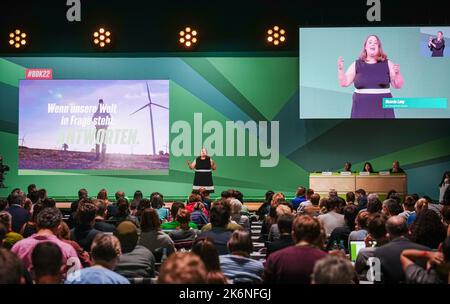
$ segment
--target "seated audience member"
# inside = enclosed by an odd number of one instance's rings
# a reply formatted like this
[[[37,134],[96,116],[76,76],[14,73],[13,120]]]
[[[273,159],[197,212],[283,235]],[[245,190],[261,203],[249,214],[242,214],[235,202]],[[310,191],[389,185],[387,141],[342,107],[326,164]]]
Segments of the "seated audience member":
[[[262,276],[264,269],[262,262],[253,259],[249,256],[253,251],[253,245],[250,233],[243,230],[235,230],[228,241],[228,247],[230,254],[220,256],[220,266],[225,276],[230,280],[236,283],[239,282],[247,282],[258,283],[262,282]]]
[[[275,212],[275,216],[273,220],[274,223],[271,226],[269,230],[268,241],[272,242],[279,239],[280,237],[280,233],[279,228],[277,224],[278,218],[284,215],[286,215],[293,214],[292,210],[288,205],[280,203],[276,208]]]
[[[24,238],[26,238],[32,235],[37,232],[37,215],[38,215],[40,211],[44,209],[44,205],[40,202],[39,202],[35,204],[34,203],[31,219],[22,226],[20,233]]]
[[[261,221],[265,219],[266,215],[268,215],[270,208],[271,203],[274,193],[274,192],[270,190],[265,193],[265,199],[263,203],[258,209],[256,214],[257,214],[259,220]]]
[[[151,201],[151,207],[158,211],[157,212],[159,216],[160,222],[169,221],[169,209],[165,208],[164,205],[164,201],[162,196],[158,194],[156,194],[152,196]]]
[[[416,219],[416,218],[421,211],[429,209],[428,208],[428,203],[427,199],[423,198],[420,198],[420,199],[416,201],[414,209],[415,209],[415,212],[411,214],[410,215],[407,220],[407,223],[409,227]]]
[[[4,247],[3,246],[3,241],[6,236],[7,232],[8,232],[7,229],[4,224],[0,221],[0,248]]]
[[[405,173],[405,172],[400,166],[399,161],[395,160],[397,161],[394,161],[390,170],[388,171],[391,173]]]
[[[155,273],[155,258],[151,251],[141,245],[138,245],[138,231],[136,226],[131,221],[122,221],[116,228],[114,235],[119,239],[121,246],[121,254],[118,262],[114,270],[117,273],[127,278],[139,278],[154,277]]]
[[[314,268],[311,280],[311,284],[354,284],[355,282],[356,274],[352,264],[348,259],[337,256],[329,255],[317,261]]]
[[[366,191],[363,189],[359,189],[355,191],[356,200],[358,208],[358,210],[362,210],[367,208],[368,201],[367,198]]]
[[[380,213],[382,210],[382,203],[378,198],[374,198],[373,200],[367,202],[367,206],[366,210],[369,214],[373,214]]]
[[[97,199],[93,201],[93,202],[96,208],[95,217],[94,229],[95,229],[102,232],[107,232],[111,233],[115,230],[115,226],[112,224],[105,222],[105,220],[107,217],[107,206],[105,202],[101,200]]]
[[[169,222],[165,222],[161,224],[161,228],[164,230],[170,230],[179,228],[180,224],[176,219],[177,214],[179,209],[185,209],[185,207],[184,203],[180,202],[173,202],[170,211],[170,215],[171,221]],[[189,224],[190,227],[194,229],[198,229],[198,228],[197,224],[192,221]]]
[[[93,240],[97,234],[102,232],[93,228],[95,223],[96,211],[96,207],[89,199],[85,199],[80,201],[78,206],[77,213],[77,225],[70,232],[70,239],[78,243],[85,251],[89,251]]]
[[[355,269],[357,273],[363,277],[368,269],[367,262],[370,257],[374,257],[374,253],[377,247],[379,247],[389,242],[387,235],[386,227],[386,223],[388,218],[385,214],[379,213],[375,213],[369,215],[367,222],[367,228],[368,234],[364,240],[366,244],[365,248],[360,249],[355,264]]]
[[[349,241],[349,236],[351,232],[355,229],[355,223],[358,212],[357,206],[353,205],[349,205],[344,208],[344,220],[345,224],[336,228],[332,230],[331,234],[328,240],[327,249],[329,251],[335,249],[343,249],[347,254],[349,251],[348,245]]]
[[[13,253],[9,250],[0,247],[0,285],[7,284],[25,284],[26,280],[24,276],[24,272],[25,270],[23,265],[19,258]]]
[[[63,255],[63,265],[77,269],[81,268],[80,261],[74,248],[70,245],[58,239],[58,233],[61,227],[62,217],[61,211],[56,208],[45,208],[38,214],[37,221],[38,232],[31,236],[18,242],[12,247],[11,251],[17,255],[22,261],[26,269],[30,270],[32,265],[31,258],[32,251],[37,244],[44,242],[52,242],[59,246]]]
[[[6,231],[7,231],[3,241],[3,247],[7,249],[11,249],[15,243],[16,243],[23,239],[23,236],[16,232],[12,231],[12,216],[7,211],[3,211],[1,212],[0,213],[0,223],[1,223],[6,227]]]
[[[228,254],[229,252],[227,247],[227,243],[233,232],[227,228],[230,221],[230,217],[231,213],[229,203],[225,200],[221,200],[213,203],[210,213],[210,218],[211,230],[204,232],[202,230],[201,237],[205,237],[211,239],[216,247],[219,255]]]
[[[359,210],[361,211],[366,211],[369,204],[373,204],[375,202],[379,201],[379,197],[377,193],[371,193],[367,195],[367,203],[366,208],[362,209]]]
[[[402,205],[403,209],[403,212],[402,212],[398,215],[402,217],[406,220],[407,220],[409,216],[415,212],[415,204],[416,202],[412,196],[406,196]]]
[[[42,200],[40,200],[42,203],[44,208],[55,208],[56,206],[56,201],[54,199],[50,198],[46,198]]]
[[[389,240],[387,244],[377,248],[374,253],[374,256],[380,260],[380,263],[382,275],[382,281],[385,283],[398,283],[403,282],[405,278],[400,261],[399,256],[403,250],[407,249],[430,250],[429,248],[411,241],[407,238],[408,230],[406,222],[403,217],[393,216],[386,221],[386,228]]]
[[[330,198],[332,199],[328,199],[327,204],[328,213],[320,215],[319,214],[318,219],[324,227],[326,235],[329,237],[334,229],[338,227],[342,227],[345,226],[345,222],[344,215],[338,213],[339,206],[340,202],[339,199],[335,198]]]
[[[365,162],[364,166],[363,167],[362,172],[364,172],[375,173],[375,172],[371,163],[369,162]]]
[[[338,191],[337,193],[336,189],[330,189],[329,193],[328,194],[328,198],[337,198],[338,196]]]
[[[286,214],[279,217],[278,216],[277,223],[280,235],[279,239],[276,240],[267,244],[267,252],[266,250],[267,257],[272,253],[290,246],[294,245],[294,242],[292,238],[292,228],[294,217],[292,214]]]
[[[447,236],[450,236],[450,206],[443,206],[441,213],[442,221],[447,231]]]
[[[135,213],[137,212],[140,202],[143,198],[143,193],[139,190],[138,190],[134,193],[132,201],[130,203],[130,209],[132,213],[132,215],[136,215]]]
[[[80,201],[83,199],[87,199],[88,197],[88,191],[85,189],[83,188],[78,191],[78,199],[72,202],[70,208],[70,215],[68,220],[67,223],[71,229],[72,228],[76,225],[76,212],[78,208],[79,201]]]
[[[42,201],[48,198],[48,194],[46,189],[44,188],[42,188],[38,190],[40,200]]]
[[[202,187],[200,188],[199,188],[198,192],[201,196],[202,200],[202,202],[205,206],[205,207],[208,211],[210,208],[211,203],[210,192],[203,187]]]
[[[344,167],[343,173],[344,172],[352,172],[351,170],[352,164],[349,162],[345,162]]]
[[[226,284],[227,280],[222,271],[220,265],[219,255],[215,246],[211,240],[206,238],[198,237],[194,242],[192,247],[191,252],[199,256],[203,262],[206,268],[207,274],[207,280],[209,284]]]
[[[12,217],[12,231],[19,233],[23,225],[30,220],[30,215],[29,211],[28,211],[23,208],[25,199],[23,192],[16,192],[11,196],[11,200],[9,206],[6,210]]]
[[[355,230],[350,233],[348,238],[349,242],[352,241],[364,241],[368,233],[367,228],[367,223],[369,215],[370,214],[366,211],[361,211],[363,212],[359,212],[356,218],[355,223]]]
[[[4,199],[1,199],[0,197],[0,212],[6,210],[8,207],[8,200]]]
[[[115,215],[110,218],[112,220],[117,222],[118,224],[123,221],[130,221],[134,223],[138,228],[140,224],[138,218],[134,216],[130,215],[129,205],[128,201],[124,198],[119,198],[116,203],[117,205],[117,211]],[[141,203],[144,201],[142,199]]]
[[[411,226],[410,230],[411,234],[410,239],[414,242],[421,245],[428,247],[432,249],[437,249],[440,244],[442,243],[446,236],[446,230],[444,225],[441,220],[440,216],[436,212],[429,210],[424,210],[419,214],[414,222]]]
[[[193,241],[196,239],[198,232],[197,230],[191,228],[189,225],[191,218],[191,214],[185,209],[179,209],[178,212],[176,219],[180,224],[180,226],[178,230],[171,231],[169,234],[170,238],[175,242],[180,242]]]
[[[230,200],[231,214],[231,220],[235,222],[241,226],[246,230],[250,231],[250,221],[248,216],[244,215],[241,214],[243,204],[237,199],[232,199]]]
[[[206,209],[205,205],[201,202],[198,202],[194,207],[194,209],[192,213],[191,214],[191,218],[192,222],[199,226],[203,227],[205,225],[209,223],[208,216],[207,218],[206,212],[205,214]]]
[[[107,213],[109,217],[112,217],[116,215],[117,211],[117,201],[115,204],[111,204],[108,198],[108,194],[106,188],[105,190],[104,188],[100,190],[97,195],[97,199],[102,200],[104,201],[107,206]]]
[[[306,200],[300,203],[298,208],[296,209],[297,213],[303,213],[304,208],[311,205],[311,197],[314,193],[314,190],[312,189],[307,189],[306,192],[305,196]]]
[[[119,240],[114,235],[99,234],[93,239],[91,250],[91,255],[94,265],[69,274],[65,284],[129,284],[128,279],[113,271],[119,260],[121,253],[121,248]]]
[[[279,201],[286,201],[286,199],[284,193],[280,192],[275,193],[272,197],[271,206],[277,206],[279,203]]]
[[[450,204],[450,171],[448,171],[444,172],[442,179],[438,186],[439,188],[439,203],[444,204]]]
[[[162,265],[158,281],[159,284],[204,284],[208,283],[207,278],[207,271],[205,266],[201,259],[196,254],[192,253],[185,253],[179,252],[174,254],[165,261]]]
[[[152,208],[148,208],[143,211],[141,219],[141,232],[138,244],[143,246],[150,250],[157,258],[159,262],[161,254],[158,252],[164,252],[165,250],[167,256],[171,255],[175,250],[174,243],[170,237],[165,233],[161,230],[159,216],[156,210]]]
[[[196,204],[199,202],[202,202],[202,198],[201,195],[197,194],[194,193],[189,196],[188,201],[185,207],[186,210],[190,213],[192,213]]]
[[[300,214],[304,214],[316,217],[320,214],[321,209],[319,205],[321,199],[319,194],[318,193],[314,193],[313,195],[312,193],[310,200],[311,204],[307,206],[302,210],[301,210]]]
[[[217,204],[225,204],[230,216],[230,218],[226,227],[227,230],[233,231],[243,229],[243,227],[231,219],[231,209],[230,202],[229,204],[230,199],[221,199],[221,200],[213,202],[212,205]],[[212,228],[211,219],[210,217],[210,222],[202,227],[201,229],[201,233],[210,231]],[[211,216],[210,213],[209,216]]]
[[[271,254],[266,262],[264,277],[264,283],[290,284],[294,283],[299,284],[309,284],[311,280],[311,275],[313,272],[314,264],[319,260],[328,254],[321,250],[323,243],[323,230],[318,219],[306,215],[295,217],[293,225],[293,238],[297,245],[288,247]]]
[[[306,189],[303,187],[298,187],[296,192],[295,197],[291,202],[293,206],[294,209],[297,210],[302,202],[306,201],[307,200],[305,196],[306,192]]]
[[[59,228],[58,238],[62,241],[70,245],[74,248],[83,267],[88,267],[92,266],[92,262],[90,259],[89,252],[84,250],[78,243],[72,240],[70,240],[70,230],[71,230],[68,226],[64,221],[63,222],[62,220],[60,230]]]
[[[27,198],[28,198],[32,199],[31,198],[32,193],[37,192],[37,188],[36,184],[31,184],[27,186]],[[34,201],[33,203],[35,203]]]
[[[400,204],[394,199],[388,199],[382,202],[382,213],[386,214],[388,217],[395,216],[399,215],[403,210]]]
[[[402,251],[400,259],[407,283],[422,284],[449,284],[450,256],[450,237],[448,237],[441,243],[437,252],[431,251],[425,251],[410,249]],[[426,269],[417,264],[416,261],[422,261],[422,265],[424,260],[426,261]]]
[[[32,275],[33,279],[36,284],[58,284],[62,283],[62,274],[64,265],[62,263],[62,253],[59,247],[55,244],[51,242],[45,242],[38,244],[34,247],[31,258],[32,262]]]
[[[346,195],[346,203],[347,205],[351,204],[355,204],[356,200],[356,197],[354,192],[347,192]]]
[[[148,199],[142,198],[144,199],[141,199],[138,206],[136,211],[134,215],[137,219],[137,220],[141,220],[140,219],[144,210],[148,208],[152,208],[151,205],[151,201]]]

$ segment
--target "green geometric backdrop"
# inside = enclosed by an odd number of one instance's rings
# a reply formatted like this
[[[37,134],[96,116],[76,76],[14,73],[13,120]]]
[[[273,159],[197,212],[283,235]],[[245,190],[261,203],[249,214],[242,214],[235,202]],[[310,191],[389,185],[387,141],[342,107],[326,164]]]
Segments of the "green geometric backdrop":
[[[73,197],[80,187],[85,187],[93,194],[105,186],[111,193],[121,189],[129,195],[139,189],[147,195],[154,191],[160,191],[168,197],[185,197],[190,191],[194,174],[186,167],[186,157],[170,157],[170,175],[84,176],[17,176],[18,136],[18,80],[24,78],[26,68],[53,68],[53,79],[170,79],[170,121],[184,120],[193,124],[193,112],[203,112],[203,121],[214,120],[221,122],[223,126],[225,121],[269,121],[274,120],[280,122],[280,160],[278,166],[271,168],[260,168],[260,157],[213,157],[219,169],[213,174],[217,193],[228,188],[238,188],[248,197],[262,197],[267,190],[282,191],[291,196],[298,185],[308,186],[308,172],[340,169],[345,161],[353,162],[355,170],[359,170],[365,161],[371,161],[376,170],[388,169],[394,159],[398,159],[408,174],[408,190],[437,198],[437,186],[443,172],[450,167],[450,124],[449,120],[303,120],[299,120],[299,104],[298,57],[209,57],[113,58],[65,57],[12,57],[0,59],[0,154],[11,168],[6,180],[9,190],[0,190],[0,196],[4,196],[14,187],[25,187],[30,183],[36,183],[38,187],[45,187],[53,197]]]

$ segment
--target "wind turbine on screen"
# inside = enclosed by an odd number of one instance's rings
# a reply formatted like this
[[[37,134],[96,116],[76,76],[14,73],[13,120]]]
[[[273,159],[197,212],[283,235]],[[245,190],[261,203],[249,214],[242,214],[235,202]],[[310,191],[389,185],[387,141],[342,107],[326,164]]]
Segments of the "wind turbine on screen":
[[[134,112],[130,114],[130,116],[146,108],[147,106],[149,109],[150,119],[151,129],[152,141],[152,145],[153,155],[156,155],[155,141],[154,130],[153,116],[152,107],[154,106],[169,110],[169,108],[165,106],[152,102],[151,95],[148,83],[146,81],[147,92],[149,103],[143,106]]]

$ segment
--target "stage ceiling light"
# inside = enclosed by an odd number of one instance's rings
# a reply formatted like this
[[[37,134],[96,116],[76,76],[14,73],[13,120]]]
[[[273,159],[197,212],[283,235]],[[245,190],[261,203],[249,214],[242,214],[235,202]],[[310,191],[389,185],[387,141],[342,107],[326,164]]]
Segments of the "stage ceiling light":
[[[277,46],[281,45],[282,44],[286,41],[286,30],[283,29],[276,25],[271,28],[267,30],[267,34],[266,41],[270,44]]]
[[[198,38],[198,31],[190,27],[186,27],[185,29],[179,31],[178,42],[183,46],[186,48],[191,48],[197,44],[199,39]]]
[[[9,34],[8,39],[8,43],[12,48],[19,49],[24,47],[28,44],[27,39],[28,35],[23,31],[19,29],[17,29],[10,33]]]
[[[111,37],[112,36],[111,31],[108,30],[103,27],[102,27],[93,33],[92,38],[93,45],[98,48],[103,49],[111,45]]]

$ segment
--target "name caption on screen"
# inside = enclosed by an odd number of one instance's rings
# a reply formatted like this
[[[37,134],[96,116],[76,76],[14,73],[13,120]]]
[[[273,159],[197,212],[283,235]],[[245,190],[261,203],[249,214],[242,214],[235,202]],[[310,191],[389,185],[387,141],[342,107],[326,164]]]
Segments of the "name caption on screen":
[[[226,288],[221,291],[217,291],[214,294],[214,291],[202,290],[195,290],[188,288],[184,289],[186,290],[181,290],[178,297],[181,299],[188,299],[205,300],[208,302],[212,300],[213,296],[216,296],[222,299],[260,299],[270,301],[271,297],[271,290],[269,289],[243,288],[235,289]]]

